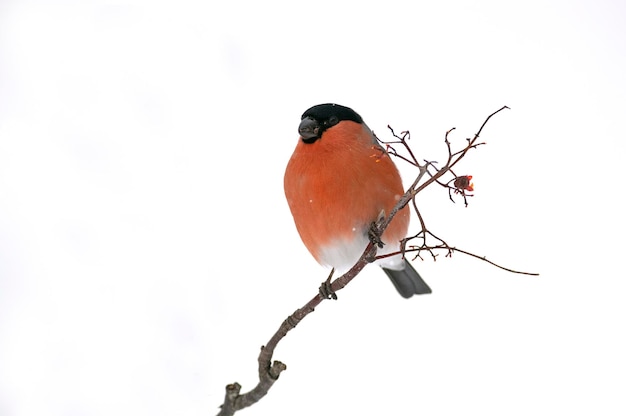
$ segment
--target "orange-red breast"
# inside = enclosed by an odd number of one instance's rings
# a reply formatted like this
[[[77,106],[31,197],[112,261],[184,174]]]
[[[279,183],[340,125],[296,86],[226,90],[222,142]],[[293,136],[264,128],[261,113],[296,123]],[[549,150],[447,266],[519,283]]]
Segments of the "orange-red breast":
[[[380,146],[372,132],[357,113],[350,108],[334,104],[321,104],[310,108],[302,115],[299,127],[300,138],[286,169],[284,180],[285,194],[298,231],[303,242],[313,256],[320,264],[335,268],[336,272],[343,273],[355,264],[369,242],[370,225],[382,216],[389,213],[404,193],[401,177],[395,165],[384,148]],[[408,298],[415,294],[432,293],[430,289],[407,260],[399,254],[377,261],[403,297]],[[400,251],[400,240],[406,237],[411,209],[407,206],[398,213],[381,236],[384,246],[377,251],[379,255]]]

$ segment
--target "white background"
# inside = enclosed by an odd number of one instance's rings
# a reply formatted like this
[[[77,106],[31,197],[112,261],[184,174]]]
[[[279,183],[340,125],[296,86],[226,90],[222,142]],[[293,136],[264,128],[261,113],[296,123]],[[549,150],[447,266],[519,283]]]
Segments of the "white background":
[[[434,294],[404,301],[378,269],[369,268],[332,302],[325,302],[282,341],[274,357],[289,365],[267,397],[244,413],[248,415],[380,414],[483,415],[626,414],[626,370],[623,172],[625,145],[626,8],[618,1],[436,2],[122,1],[2,1],[0,5],[0,415],[216,415],[226,384],[238,381],[246,392],[256,384],[257,353],[287,315],[311,298],[326,275],[300,243],[282,193],[282,174],[295,145],[300,114],[313,104],[335,102],[355,108],[382,139],[389,138],[386,126],[411,131],[415,150],[421,158],[444,162],[443,132],[454,126],[453,145],[462,146],[489,114],[506,104],[512,108],[493,117],[481,137],[488,144],[470,153],[456,173],[474,175],[475,195],[468,208],[449,202],[446,191],[432,188],[418,200],[431,230],[452,244],[516,269],[541,273],[540,278],[514,275],[462,255],[415,261]],[[401,166],[407,183],[416,172]]]

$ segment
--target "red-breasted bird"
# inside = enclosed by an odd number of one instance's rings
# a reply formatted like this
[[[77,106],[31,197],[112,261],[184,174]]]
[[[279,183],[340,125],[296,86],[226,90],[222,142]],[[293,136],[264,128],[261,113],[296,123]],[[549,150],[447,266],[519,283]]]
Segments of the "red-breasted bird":
[[[377,141],[372,132],[357,113],[350,108],[335,104],[320,104],[310,108],[302,115],[299,130],[300,138],[287,166],[284,178],[284,190],[296,227],[305,246],[320,264],[334,268],[336,272],[343,273],[351,268],[362,254],[370,240],[369,233],[372,223],[377,221],[383,214],[387,216],[404,193],[401,177],[389,155]],[[403,297],[408,298],[416,294],[431,294],[431,290],[408,261],[399,254],[377,261]],[[408,206],[397,213],[381,237],[384,246],[378,249],[378,255],[400,251],[400,240],[407,236],[410,212]]]

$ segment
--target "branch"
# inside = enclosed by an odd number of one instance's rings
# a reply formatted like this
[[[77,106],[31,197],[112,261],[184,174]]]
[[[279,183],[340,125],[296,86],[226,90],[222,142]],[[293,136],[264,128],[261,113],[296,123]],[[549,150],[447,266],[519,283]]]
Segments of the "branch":
[[[519,274],[534,276],[539,276],[539,273],[519,271],[502,266],[488,259],[484,256],[479,256],[470,252],[454,247],[448,249],[452,252],[456,251],[467,255],[484,261],[496,267],[501,269],[512,273]]]
[[[401,254],[412,253],[412,252],[416,253],[413,260],[419,258],[423,260],[420,253],[425,250],[430,253],[435,261],[438,255],[433,252],[436,250],[443,250],[447,251],[446,257],[451,257],[453,252],[458,252],[486,262],[498,268],[512,273],[533,276],[539,276],[539,273],[522,271],[509,268],[496,263],[486,258],[486,256],[481,256],[456,247],[450,247],[442,240],[437,237],[429,231],[427,231],[428,234],[442,242],[440,244],[433,246],[429,245],[415,246],[409,246],[409,248],[405,248],[406,242],[417,236],[402,240],[403,249],[399,251],[385,254],[386,255],[376,256],[376,260]]]
[[[411,135],[407,130],[399,136],[388,126],[397,141],[384,143],[388,152],[418,168],[418,174],[414,181],[387,216],[378,220],[373,226],[380,237],[398,212],[411,201],[420,222],[422,231],[414,236],[401,240],[401,253],[416,252],[416,258],[420,256],[421,251],[426,250],[436,259],[435,250],[444,249],[448,251],[447,257],[455,251],[483,260],[501,269],[516,273],[535,275],[537,274],[517,271],[501,266],[483,257],[471,253],[448,245],[445,241],[437,237],[426,228],[426,224],[415,202],[416,195],[434,182],[451,190],[462,193],[464,197],[469,196],[464,193],[470,187],[459,188],[454,178],[464,178],[453,173],[452,168],[471,150],[485,143],[477,143],[479,135],[491,117],[508,107],[504,106],[488,116],[472,139],[467,139],[468,143],[462,150],[453,153],[448,137],[454,128],[447,131],[444,139],[448,152],[448,158],[445,165],[439,169],[435,167],[435,162],[426,161],[422,164],[415,157],[407,142]],[[370,242],[357,262],[349,271],[331,282],[332,273],[322,285],[319,292],[302,307],[298,309],[285,319],[266,345],[262,347],[258,359],[259,382],[253,389],[246,393],[240,395],[241,387],[238,383],[227,384],[225,398],[218,416],[231,416],[237,411],[250,406],[265,396],[283,371],[286,370],[286,365],[279,361],[271,361],[278,343],[323,301],[332,298],[336,299],[335,292],[341,290],[355,278],[365,266],[379,258],[390,256],[398,253],[376,257],[377,246]],[[402,156],[394,149],[393,144],[401,144],[408,153],[408,157]],[[422,245],[406,247],[407,242],[417,238],[422,239]],[[440,177],[449,172],[455,177],[446,183],[440,181]],[[428,235],[440,242],[435,245],[428,245],[426,241]],[[427,174],[428,179],[419,185]],[[455,181],[455,187],[450,186],[451,181]]]
[[[265,396],[279,376],[282,371],[286,370],[286,365],[277,360],[270,366],[274,351],[280,341],[293,329],[324,300],[330,297],[322,295],[322,288],[320,292],[303,306],[290,315],[280,326],[271,338],[267,345],[261,348],[261,352],[258,358],[259,372],[259,382],[250,392],[239,395],[241,386],[237,383],[227,385],[225,399],[218,416],[232,416],[236,411],[252,405]],[[330,285],[331,293],[341,290],[355,277],[359,274],[361,270],[375,258],[376,247],[370,242],[365,251],[355,265],[346,273],[333,281]]]

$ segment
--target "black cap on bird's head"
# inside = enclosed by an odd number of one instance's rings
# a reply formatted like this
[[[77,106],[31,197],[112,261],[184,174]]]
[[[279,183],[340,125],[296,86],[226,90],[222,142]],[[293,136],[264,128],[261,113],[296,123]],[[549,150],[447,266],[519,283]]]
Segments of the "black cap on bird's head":
[[[298,129],[300,135],[305,143],[312,143],[319,139],[325,130],[337,124],[342,121],[353,121],[357,123],[363,123],[363,119],[352,109],[341,105],[328,103],[314,106],[305,111],[301,118],[301,122]]]

